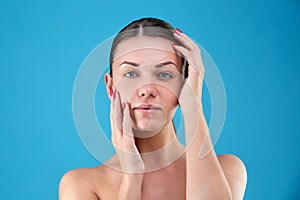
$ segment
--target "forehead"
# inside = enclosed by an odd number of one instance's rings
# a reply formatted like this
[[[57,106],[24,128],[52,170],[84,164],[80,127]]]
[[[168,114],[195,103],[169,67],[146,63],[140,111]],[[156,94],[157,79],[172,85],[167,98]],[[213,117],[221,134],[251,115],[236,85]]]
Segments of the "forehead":
[[[127,60],[134,61],[140,64],[153,63],[158,63],[163,61],[170,60],[177,62],[178,58],[172,45],[171,41],[161,38],[157,37],[141,36],[137,36],[123,41],[117,46],[114,57],[114,62],[118,63]]]

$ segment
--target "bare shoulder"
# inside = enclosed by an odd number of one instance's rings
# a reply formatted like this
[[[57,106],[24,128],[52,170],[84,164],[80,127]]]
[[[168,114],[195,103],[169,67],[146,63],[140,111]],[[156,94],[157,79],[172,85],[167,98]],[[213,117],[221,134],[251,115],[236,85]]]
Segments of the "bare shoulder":
[[[93,168],[81,168],[72,170],[65,173],[62,177],[59,184],[59,200],[68,200],[87,199],[96,200],[100,199],[101,194],[114,178],[118,174],[113,172],[113,170],[108,168],[103,164]]]
[[[97,194],[96,193],[96,184],[95,180],[97,173],[95,173],[95,168],[79,168],[81,169],[76,169],[66,172],[62,177],[60,181],[59,188],[59,199],[62,200],[77,199],[81,199],[85,198],[93,200],[93,199],[97,200],[98,198]]]
[[[245,166],[242,160],[238,157],[234,155],[230,154],[221,154],[223,155],[218,155],[218,159],[227,180],[231,189],[233,199],[243,199],[244,194],[245,192],[247,181],[247,171]]]

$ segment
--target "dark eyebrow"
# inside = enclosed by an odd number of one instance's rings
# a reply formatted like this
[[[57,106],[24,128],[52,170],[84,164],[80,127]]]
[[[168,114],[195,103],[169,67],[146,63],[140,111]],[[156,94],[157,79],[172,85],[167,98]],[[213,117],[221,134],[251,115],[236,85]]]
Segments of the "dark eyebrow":
[[[155,68],[159,68],[163,66],[171,64],[175,66],[176,67],[178,66],[174,63],[170,61],[165,61],[167,62],[160,63],[156,65],[155,64]],[[122,62],[119,66],[120,66],[124,64],[133,65],[131,66],[137,67],[140,65],[138,64],[133,62],[127,61]]]
[[[126,61],[122,62],[119,66],[120,66],[124,64],[133,65],[131,66],[137,67],[140,65],[138,64],[133,62]]]
[[[166,61],[168,62],[165,62],[155,65],[156,69],[157,68],[167,65],[171,64],[175,66],[176,67],[178,66],[174,63],[170,61]]]

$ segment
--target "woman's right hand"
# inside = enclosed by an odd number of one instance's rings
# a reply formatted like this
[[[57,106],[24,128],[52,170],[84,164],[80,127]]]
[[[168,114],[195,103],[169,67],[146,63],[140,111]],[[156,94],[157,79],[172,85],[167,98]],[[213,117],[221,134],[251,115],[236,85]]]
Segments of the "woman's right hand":
[[[140,154],[135,144],[135,142],[132,128],[133,126],[133,122],[130,115],[129,104],[125,102],[123,104],[121,101],[120,95],[118,91],[113,90],[112,95],[111,105],[110,118],[112,134],[112,142],[119,160],[121,167],[122,172],[131,173],[141,173],[145,172],[145,166]]]

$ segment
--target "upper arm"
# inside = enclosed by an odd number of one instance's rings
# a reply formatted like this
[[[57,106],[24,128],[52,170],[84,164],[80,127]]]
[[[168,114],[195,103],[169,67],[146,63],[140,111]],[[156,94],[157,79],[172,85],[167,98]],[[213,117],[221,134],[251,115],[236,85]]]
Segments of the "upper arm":
[[[218,155],[218,159],[222,168],[231,190],[232,198],[235,200],[242,200],[245,192],[247,180],[247,173],[246,168],[242,161],[236,156],[228,154]]]
[[[92,182],[87,179],[85,175],[82,171],[81,169],[77,169],[68,172],[64,174],[60,181],[59,188],[59,199],[62,200],[98,200],[97,196],[93,190],[93,186]]]

